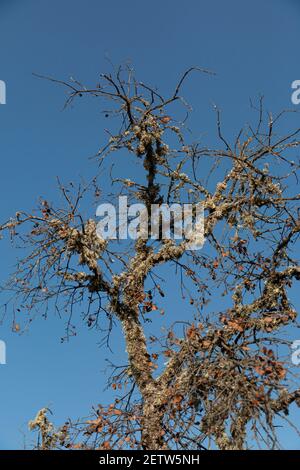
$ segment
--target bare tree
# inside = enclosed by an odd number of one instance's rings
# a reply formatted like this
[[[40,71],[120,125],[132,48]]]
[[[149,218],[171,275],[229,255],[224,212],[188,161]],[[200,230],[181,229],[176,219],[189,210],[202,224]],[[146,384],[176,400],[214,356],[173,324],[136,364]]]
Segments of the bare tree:
[[[300,144],[299,129],[284,136],[279,135],[278,127],[285,113],[273,117],[264,111],[262,99],[257,108],[258,122],[243,129],[232,143],[222,133],[220,111],[216,109],[219,148],[209,148],[197,142],[189,144],[186,120],[178,117],[191,109],[181,97],[182,84],[192,71],[209,72],[194,68],[186,71],[169,97],[165,98],[154,88],[137,80],[130,68],[120,69],[113,74],[102,75],[98,86],[90,89],[73,80],[66,82],[50,79],[67,87],[69,94],[66,105],[87,94],[107,102],[106,116],[117,118],[120,130],[110,133],[108,142],[97,154],[97,163],[104,165],[113,158],[116,169],[119,158],[128,159],[128,175],[112,178],[114,195],[127,195],[131,202],[143,202],[150,212],[152,204],[202,201],[205,209],[205,245],[201,251],[187,250],[188,239],[177,241],[165,238],[118,242],[101,239],[96,231],[96,222],[91,218],[85,219],[80,209],[84,197],[92,190],[98,202],[102,200],[101,176],[85,186],[59,186],[66,205],[58,209],[45,200],[34,213],[21,212],[2,226],[2,231],[9,230],[12,237],[25,245],[27,255],[20,262],[7,287],[12,293],[14,308],[27,309],[31,321],[35,313],[53,311],[68,312],[67,337],[73,334],[73,314],[79,304],[84,306],[84,320],[90,328],[98,328],[106,340],[114,334],[114,323],[121,323],[127,354],[119,361],[125,365],[113,365],[108,385],[115,391],[115,401],[107,406],[97,404],[89,418],[67,423],[55,430],[46,417],[46,410],[41,410],[30,426],[40,431],[39,448],[134,449],[199,449],[213,447],[221,449],[247,449],[254,445],[277,449],[276,424],[279,417],[289,421],[287,414],[292,403],[300,404],[300,390],[290,362],[284,355],[289,343],[284,334],[286,327],[296,323],[297,314],[288,295],[294,281],[300,280],[300,266],[295,254],[300,225],[297,206],[300,196],[293,193],[299,167],[292,159]],[[178,286],[178,291],[187,304],[180,321],[175,321],[167,331],[151,328],[151,315],[165,313],[164,319],[172,314],[161,269],[165,265]],[[131,178],[130,159],[139,165],[140,176]],[[161,300],[168,306],[161,312]],[[20,326],[15,320],[14,327],[18,331]]]

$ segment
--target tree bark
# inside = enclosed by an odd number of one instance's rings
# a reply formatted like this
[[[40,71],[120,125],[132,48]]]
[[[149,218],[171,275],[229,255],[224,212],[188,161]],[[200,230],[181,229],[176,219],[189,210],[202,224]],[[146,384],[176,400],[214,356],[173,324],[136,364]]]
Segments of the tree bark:
[[[163,421],[163,412],[160,404],[156,405],[157,397],[150,395],[146,400],[144,404],[143,411],[143,418],[142,445],[143,449],[148,450],[163,450],[168,448],[164,440]]]

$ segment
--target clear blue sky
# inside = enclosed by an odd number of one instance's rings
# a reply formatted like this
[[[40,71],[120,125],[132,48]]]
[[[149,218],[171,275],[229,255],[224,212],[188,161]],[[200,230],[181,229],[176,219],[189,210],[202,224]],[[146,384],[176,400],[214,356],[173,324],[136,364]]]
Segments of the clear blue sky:
[[[33,78],[32,71],[65,79],[71,75],[88,84],[96,84],[98,74],[109,69],[108,59],[117,64],[130,59],[140,79],[160,87],[165,93],[174,86],[176,79],[185,68],[195,64],[217,71],[217,77],[194,76],[185,87],[184,96],[195,106],[191,123],[196,136],[204,133],[212,142],[215,130],[211,102],[217,103],[223,110],[225,132],[229,135],[235,134],[250,117],[249,99],[264,93],[268,109],[275,111],[290,107],[291,82],[300,78],[299,44],[300,40],[300,2],[296,0],[201,0],[171,0],[144,2],[133,0],[105,2],[94,0],[0,0],[0,79],[7,83],[7,104],[0,107],[0,149],[1,161],[0,184],[1,221],[20,210],[33,207],[40,194],[53,201],[56,197],[56,175],[66,180],[77,179],[79,174],[90,175],[95,168],[87,158],[95,153],[105,136],[103,129],[106,125],[96,102],[83,102],[63,112],[64,91],[52,84]],[[106,352],[97,345],[98,335],[82,327],[78,337],[66,344],[59,341],[64,332],[64,323],[52,316],[48,321],[37,320],[29,332],[21,336],[11,333],[8,320],[0,330],[0,338],[7,342],[7,366],[0,366],[1,395],[0,402],[0,449],[23,447],[23,432],[27,433],[26,424],[42,406],[50,406],[55,412],[55,420],[59,423],[69,416],[74,417],[86,414],[92,404],[109,400],[109,392],[105,392],[102,371],[105,367]],[[16,252],[5,241],[0,244],[1,261],[0,283],[4,282],[8,271],[15,261]],[[286,429],[281,434],[285,448],[299,448],[299,438]],[[119,336],[117,332],[112,344],[115,354],[110,357],[116,359],[123,348],[118,346]],[[293,116],[289,122],[295,128],[300,117]]]

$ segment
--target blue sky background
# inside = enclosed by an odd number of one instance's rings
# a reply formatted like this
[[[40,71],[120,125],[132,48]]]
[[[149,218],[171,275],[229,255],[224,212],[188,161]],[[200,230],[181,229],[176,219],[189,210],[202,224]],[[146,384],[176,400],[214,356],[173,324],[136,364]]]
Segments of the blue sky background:
[[[186,67],[194,65],[210,68],[217,73],[216,77],[195,75],[185,84],[184,95],[194,108],[191,123],[196,138],[203,134],[212,143],[215,138],[215,117],[210,103],[216,102],[223,110],[224,132],[231,137],[254,115],[249,106],[249,99],[264,94],[267,108],[275,113],[284,108],[298,109],[291,104],[291,82],[300,78],[299,44],[300,40],[300,2],[296,0],[267,0],[263,1],[221,0],[187,1],[171,0],[144,2],[134,0],[105,2],[90,0],[83,2],[76,0],[0,0],[0,79],[7,83],[7,104],[0,107],[0,154],[1,158],[0,187],[1,221],[21,209],[32,209],[40,195],[54,201],[57,195],[55,178],[58,174],[65,181],[76,180],[81,175],[89,176],[97,167],[87,158],[95,153],[105,138],[104,129],[107,125],[98,102],[86,100],[62,112],[65,94],[63,89],[31,76],[35,72],[64,79],[72,75],[86,84],[95,84],[100,73],[110,69],[109,60],[116,65],[130,59],[140,80],[158,86],[166,93],[175,86],[176,80]],[[28,332],[20,336],[11,332],[9,319],[0,329],[0,338],[7,342],[7,365],[0,367],[1,398],[0,403],[0,448],[5,449],[22,447],[28,422],[43,405],[55,410],[55,421],[60,423],[67,417],[85,415],[94,403],[110,401],[110,393],[105,390],[102,372],[106,366],[106,351],[98,347],[99,335],[82,327],[77,337],[68,343],[60,344],[60,338],[64,333],[64,323],[53,316],[48,321],[36,320]],[[0,283],[4,281],[16,258],[16,252],[3,240],[0,245],[1,260]],[[299,437],[285,428],[280,434],[285,448],[299,448]],[[117,331],[113,341],[114,359],[124,350]],[[286,121],[286,126],[299,127],[299,116],[293,115]]]

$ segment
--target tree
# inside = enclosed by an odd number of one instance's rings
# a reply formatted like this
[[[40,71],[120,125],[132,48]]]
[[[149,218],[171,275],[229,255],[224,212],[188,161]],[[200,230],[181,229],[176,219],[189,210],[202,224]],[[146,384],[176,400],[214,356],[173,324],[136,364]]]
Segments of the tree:
[[[45,409],[40,411],[30,427],[39,429],[42,439],[41,448],[156,449],[201,449],[213,445],[220,449],[246,449],[254,445],[254,440],[268,448],[278,447],[275,424],[279,416],[286,420],[291,403],[300,404],[300,389],[293,386],[292,369],[283,356],[284,347],[290,343],[282,335],[286,327],[296,322],[297,314],[288,295],[292,284],[300,278],[300,267],[293,250],[299,236],[300,224],[297,206],[300,196],[293,194],[292,189],[299,167],[290,157],[299,146],[299,129],[282,137],[276,131],[285,113],[274,117],[263,110],[263,99],[258,103],[258,124],[243,129],[232,143],[223,136],[220,113],[216,107],[219,149],[188,142],[185,122],[178,121],[182,108],[190,109],[180,95],[185,80],[192,71],[208,71],[191,68],[184,73],[170,97],[165,98],[155,89],[137,80],[132,70],[119,68],[114,74],[103,74],[97,87],[90,89],[75,81],[65,82],[49,79],[68,87],[67,105],[86,94],[108,102],[106,116],[119,118],[120,129],[110,135],[109,141],[97,154],[98,163],[102,164],[112,158],[133,158],[145,176],[137,179],[113,178],[117,194],[127,195],[131,202],[144,202],[149,215],[153,204],[190,202],[194,204],[202,201],[205,212],[205,244],[202,250],[187,250],[188,239],[176,240],[161,237],[156,240],[140,238],[119,243],[103,239],[97,234],[96,223],[92,218],[85,220],[80,211],[80,204],[89,191],[95,192],[97,200],[101,200],[101,179],[97,178],[83,187],[59,185],[66,204],[60,209],[43,200],[36,213],[18,212],[15,217],[2,225],[2,231],[7,230],[26,247],[27,252],[7,286],[14,294],[15,308],[26,308],[29,313],[55,309],[69,312],[67,335],[72,334],[72,312],[81,303],[85,309],[84,321],[91,327],[103,329],[104,321],[108,321],[108,335],[114,334],[114,322],[121,324],[128,358],[120,358],[125,366],[114,365],[109,384],[116,393],[116,400],[108,406],[98,405],[88,420],[67,422],[56,431],[48,421]],[[174,322],[167,332],[151,331],[151,315],[160,311],[160,301],[166,302],[165,318],[170,314],[163,281],[157,276],[165,265],[187,304],[182,314],[182,322]]]

